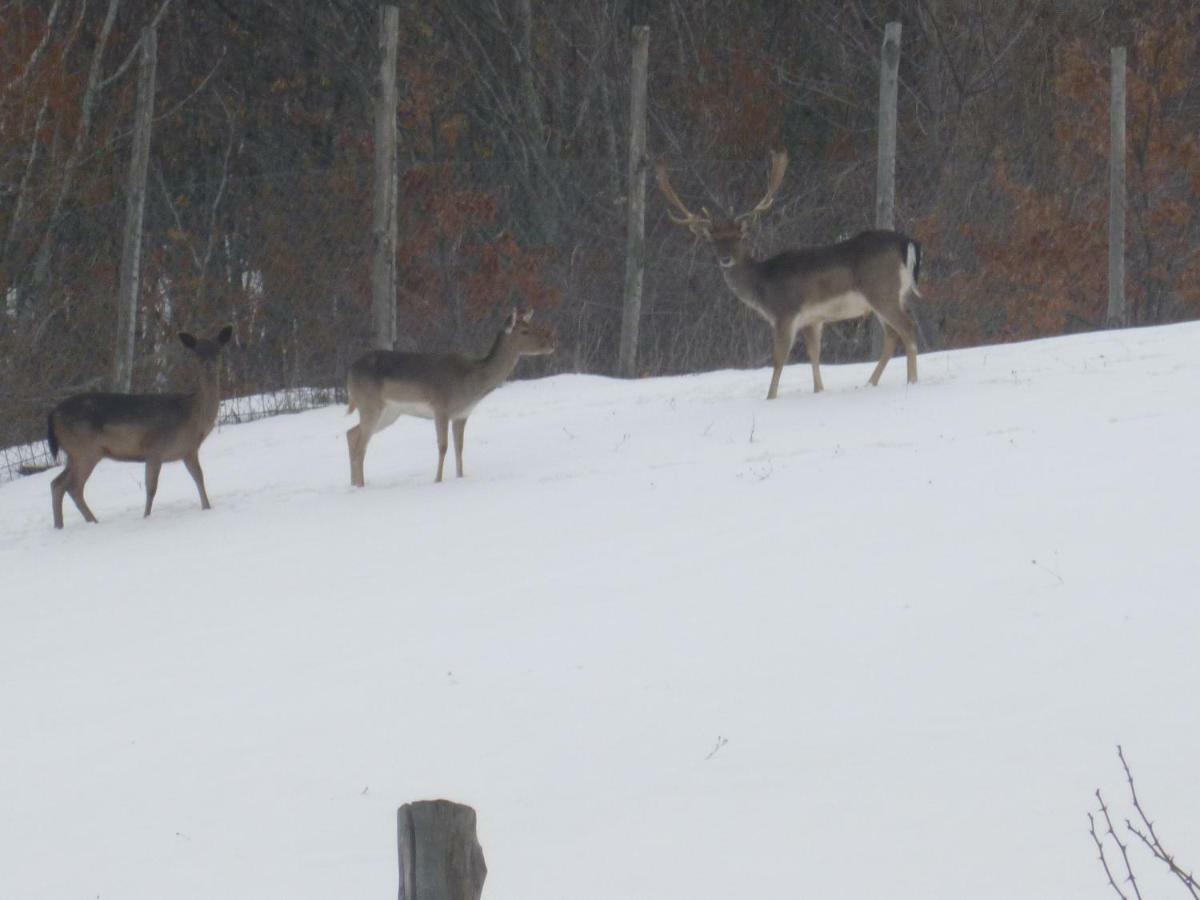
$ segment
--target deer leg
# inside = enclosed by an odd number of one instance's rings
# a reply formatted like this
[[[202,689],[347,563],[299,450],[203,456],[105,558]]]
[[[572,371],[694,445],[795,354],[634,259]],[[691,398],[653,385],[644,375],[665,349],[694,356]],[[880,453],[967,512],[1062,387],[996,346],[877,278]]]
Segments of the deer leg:
[[[917,357],[918,347],[915,324],[907,310],[902,310],[905,321],[900,323],[900,327],[896,327],[897,333],[904,346],[907,364],[907,381],[910,385],[918,381],[917,371]]]
[[[72,469],[68,456],[68,462],[61,473],[54,478],[51,485],[52,491],[52,507],[54,527],[61,530],[64,526],[63,509],[63,500],[68,488],[69,483],[72,476]]]
[[[199,461],[197,449],[183,457],[184,465],[196,484],[200,498],[203,511],[212,509],[205,489],[204,476]]]
[[[774,350],[773,354],[774,370],[767,397],[768,401],[776,398],[783,367],[785,366],[790,354],[794,341],[795,335],[789,323],[776,323],[774,330]]]
[[[363,486],[362,457],[359,450],[362,434],[361,424],[348,429],[346,433],[351,473],[351,485],[358,487]]]
[[[350,461],[352,486],[365,487],[364,467],[366,448],[380,418],[381,412],[375,408],[359,406],[359,424],[353,427],[346,432]]]
[[[463,451],[465,431],[466,419],[457,419],[452,421],[454,442],[456,457],[456,476],[460,478],[463,477]]]
[[[449,422],[448,418],[443,415],[437,415],[435,418],[435,426],[437,434],[438,452],[439,455],[437,473],[434,483],[443,481],[444,460],[448,449],[448,432]]]
[[[823,384],[820,373],[820,366],[822,323],[819,322],[805,327],[802,332],[805,346],[812,367],[814,394],[823,391]]]
[[[67,484],[67,490],[73,501],[86,521],[94,524],[98,521],[88,506],[84,497],[84,487],[93,470],[99,461],[99,457],[90,457],[78,461],[73,460],[68,464],[72,475]]]
[[[895,351],[897,333],[887,320],[880,317],[880,322],[884,331],[882,351],[880,359],[869,380],[870,385],[877,386],[880,378],[887,364]]]
[[[147,459],[145,473],[146,500],[144,514],[144,518],[150,515],[153,502],[157,489],[159,476],[162,463],[161,459]]]
[[[907,383],[915,383],[917,379],[917,345],[915,325],[909,313],[902,306],[881,317],[885,324],[885,348],[890,338],[893,351],[897,339],[904,347],[907,359]],[[890,358],[892,350],[885,353],[886,357]],[[876,372],[876,380],[872,383],[877,383],[878,375],[882,370]]]

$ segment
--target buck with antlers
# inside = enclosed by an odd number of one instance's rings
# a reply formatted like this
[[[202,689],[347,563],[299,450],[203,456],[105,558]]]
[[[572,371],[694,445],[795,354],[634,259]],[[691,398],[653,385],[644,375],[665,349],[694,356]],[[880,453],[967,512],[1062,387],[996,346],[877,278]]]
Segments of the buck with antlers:
[[[670,184],[665,162],[657,165],[657,181],[667,201],[680,215],[668,212],[670,218],[713,246],[726,283],[739,299],[768,322],[773,330],[773,374],[767,399],[774,399],[797,333],[802,335],[811,362],[815,392],[824,389],[819,368],[823,324],[876,314],[884,328],[883,353],[868,382],[876,386],[899,340],[906,350],[908,383],[917,381],[917,345],[915,324],[907,308],[909,295],[916,292],[921,260],[920,244],[904,235],[888,230],[867,231],[834,245],[786,251],[761,261],[752,258],[746,245],[747,232],[757,217],[773,205],[788,162],[786,151],[772,152],[767,190],[762,199],[747,213],[714,218],[705,208],[699,216],[688,209]]]
[[[437,483],[442,481],[449,426],[453,424],[457,477],[463,477],[463,447],[466,421],[476,405],[506,380],[522,356],[550,354],[555,349],[551,331],[531,324],[532,309],[520,315],[513,309],[487,355],[480,360],[453,353],[437,354],[376,350],[363,355],[352,365],[348,377],[349,410],[359,412],[359,424],[346,431],[353,486],[364,487],[364,463],[367,446],[372,436],[392,424],[402,414],[434,420],[438,445]]]
[[[233,327],[226,325],[211,339],[197,338],[188,333],[179,333],[179,339],[201,366],[198,388],[191,393],[159,394],[90,393],[73,395],[54,408],[48,416],[48,442],[53,456],[61,449],[68,459],[64,471],[52,480],[52,503],[54,528],[63,528],[63,495],[69,494],[85,520],[94,524],[97,520],[84,499],[84,486],[98,462],[105,458],[126,462],[145,462],[145,517],[150,515],[163,462],[182,461],[195,482],[203,510],[211,509],[198,456],[199,447],[214,427],[220,404],[219,353],[232,337]]]

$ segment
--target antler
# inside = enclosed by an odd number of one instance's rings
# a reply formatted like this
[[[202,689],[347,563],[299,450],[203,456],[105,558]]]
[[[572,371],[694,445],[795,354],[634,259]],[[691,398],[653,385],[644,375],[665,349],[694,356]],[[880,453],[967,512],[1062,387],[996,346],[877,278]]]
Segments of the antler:
[[[712,224],[711,217],[707,214],[700,216],[693,213],[685,206],[670,183],[665,162],[659,161],[656,165],[656,176],[659,187],[668,202],[683,214],[683,218],[678,218],[668,210],[668,217],[677,224],[687,226],[695,235],[708,238]]]
[[[781,185],[788,162],[788,156],[786,150],[777,151],[771,150],[770,155],[771,159],[767,190],[764,196],[752,210],[734,217],[737,223],[753,219],[773,205],[776,195]]]

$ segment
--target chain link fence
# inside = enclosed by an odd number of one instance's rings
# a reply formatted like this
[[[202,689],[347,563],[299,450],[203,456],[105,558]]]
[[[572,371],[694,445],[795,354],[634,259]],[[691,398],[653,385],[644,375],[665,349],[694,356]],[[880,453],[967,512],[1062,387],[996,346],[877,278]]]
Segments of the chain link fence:
[[[904,19],[896,177],[896,226],[924,244],[919,322],[929,345],[954,347],[1059,334],[1104,326],[1110,46],[1129,43],[1128,324],[1153,324],[1200,317],[1200,82],[1190,77],[1200,13],[1184,0],[1152,0],[1128,17],[1096,17],[1086,4],[901,5]],[[336,398],[352,360],[371,346],[374,60],[378,6],[363,0],[326,4],[233,4],[174,4],[163,20],[159,95],[146,194],[132,389],[151,392],[187,390],[190,374],[175,334],[234,324],[235,340],[224,356],[223,391],[242,405],[223,422],[300,409]],[[523,363],[519,375],[615,372],[626,255],[627,23],[611,4],[579,2],[508,29],[471,4],[453,5],[460,28],[418,4],[399,63],[397,316],[399,349],[483,353],[508,308],[531,305],[558,334],[558,353]],[[749,239],[756,255],[837,241],[873,225],[879,37],[895,4],[747,4],[713,1],[652,8],[648,145],[689,207],[746,211],[766,189],[767,148],[787,148],[792,161],[774,207],[759,219]],[[43,441],[48,411],[71,393],[106,390],[112,381],[133,85],[118,78],[99,95],[87,136],[80,95],[97,47],[70,28],[102,10],[79,4],[77,18],[0,33],[0,47],[19,62],[44,28],[56,50],[6,86],[0,109],[0,449],[0,480],[48,464]],[[771,353],[768,328],[732,296],[708,247],[671,222],[649,172],[639,376],[765,365]],[[862,321],[828,327],[821,354],[828,363],[865,360],[872,341]],[[139,29],[125,28],[103,69],[131,50]]]
[[[236,397],[222,407],[222,424],[312,408],[340,398],[349,364],[370,346],[370,169],[366,164],[332,170],[277,173],[227,181],[223,202],[252,212],[249,222],[219,218],[205,233],[206,210],[181,209],[182,198],[153,190],[147,201],[143,273],[137,325],[134,391],[186,390],[191,372],[175,337],[179,329],[207,333],[226,321],[235,324],[235,343],[224,356],[223,391]],[[609,374],[615,369],[626,248],[622,174],[611,159],[557,162],[550,186],[531,196],[523,172],[499,162],[402,165],[397,307],[400,349],[483,353],[507,309],[532,305],[558,335],[558,353],[522,365],[525,376],[567,371]],[[115,348],[115,283],[123,205],[110,203],[76,208],[55,257],[53,302],[25,302],[20,285],[12,286],[0,319],[0,352],[5,388],[0,399],[0,480],[53,465],[44,442],[46,414],[71,393],[106,390]],[[767,331],[729,292],[707,246],[670,222],[657,198],[649,205],[639,373],[649,375],[763,364],[769,354]],[[812,234],[836,240],[866,225],[873,172],[865,162],[837,178],[813,177],[811,190],[784,195],[753,236],[759,252],[786,247],[789,235]],[[675,187],[696,206],[748,209],[765,189],[766,161],[671,159]],[[823,351],[830,362],[863,357],[866,329],[851,323],[831,330]],[[808,179],[828,166],[801,156],[792,166]],[[535,221],[522,235],[507,222]]]

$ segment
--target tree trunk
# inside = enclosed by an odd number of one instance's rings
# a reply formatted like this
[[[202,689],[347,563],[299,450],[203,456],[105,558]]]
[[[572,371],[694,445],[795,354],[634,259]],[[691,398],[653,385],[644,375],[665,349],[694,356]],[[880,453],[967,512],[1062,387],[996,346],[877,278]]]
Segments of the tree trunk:
[[[1121,47],[1111,49],[1110,176],[1108,281],[1108,304],[1106,324],[1110,327],[1120,327],[1127,324],[1125,283],[1126,142],[1126,116],[1125,112],[1126,88],[1126,49]]]
[[[875,225],[876,229],[893,229],[895,225],[895,166],[897,129],[898,71],[900,56],[901,22],[889,22],[885,27],[881,56],[878,119],[878,148],[876,190]],[[883,339],[883,326],[876,318],[871,324],[871,355],[876,358],[882,353]]]
[[[397,106],[396,78],[399,29],[399,8],[393,5],[381,6],[379,40],[380,62],[379,91],[376,99],[375,132],[375,189],[373,225],[373,258],[372,281],[374,332],[374,346],[379,349],[393,350],[397,338],[396,293],[397,206],[398,194],[396,158],[396,128]]]
[[[632,58],[629,153],[627,176],[627,245],[625,266],[624,295],[618,366],[618,374],[622,377],[631,378],[636,376],[638,338],[645,263],[645,198],[648,51],[650,34],[649,25],[636,25],[631,28],[633,45]]]
[[[34,293],[39,293],[47,286],[53,247],[63,207],[73,188],[75,175],[82,161],[84,148],[90,131],[97,93],[101,87],[101,75],[104,52],[118,12],[120,0],[110,0],[104,21],[92,55],[87,82],[81,99],[80,118],[72,148],[64,166],[62,177],[50,217],[35,259],[33,279]]]
[[[156,29],[151,26],[143,29],[141,36],[141,56],[137,89],[135,124],[127,193],[126,213],[118,297],[117,326],[117,341],[113,382],[113,391],[129,392],[132,385],[135,328],[139,294],[145,200],[154,103],[157,56]]]

